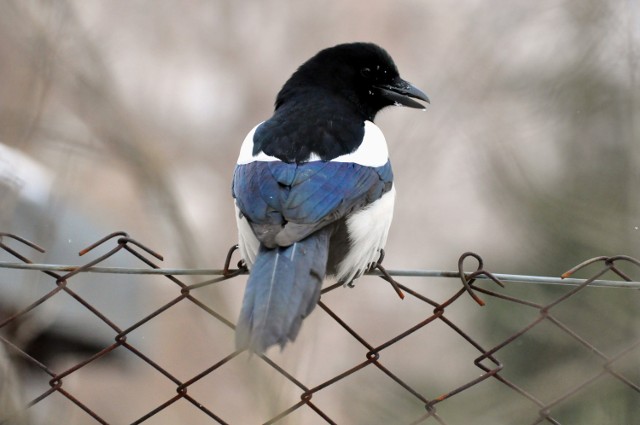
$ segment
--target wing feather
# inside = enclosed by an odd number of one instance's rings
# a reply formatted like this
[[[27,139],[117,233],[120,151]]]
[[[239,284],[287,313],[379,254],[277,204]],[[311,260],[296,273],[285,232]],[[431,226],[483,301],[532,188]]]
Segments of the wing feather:
[[[392,188],[393,177],[390,162],[380,167],[372,167],[346,162],[317,161],[299,164],[279,162],[254,161],[250,163],[237,165],[234,173],[233,192],[238,207],[247,218],[259,240],[268,247],[289,245],[302,239],[317,230],[375,201]]]

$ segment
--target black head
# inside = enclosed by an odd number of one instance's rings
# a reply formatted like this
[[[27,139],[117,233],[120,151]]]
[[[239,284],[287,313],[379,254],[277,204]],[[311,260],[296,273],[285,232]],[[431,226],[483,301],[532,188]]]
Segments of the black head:
[[[303,94],[307,99],[313,99],[315,95],[339,101],[344,100],[366,119],[373,120],[377,112],[385,107],[393,105],[424,109],[424,105],[413,99],[429,102],[427,95],[400,77],[394,61],[384,49],[372,43],[349,43],[336,46],[322,50],[302,65],[298,69],[285,84],[277,97],[276,109]]]

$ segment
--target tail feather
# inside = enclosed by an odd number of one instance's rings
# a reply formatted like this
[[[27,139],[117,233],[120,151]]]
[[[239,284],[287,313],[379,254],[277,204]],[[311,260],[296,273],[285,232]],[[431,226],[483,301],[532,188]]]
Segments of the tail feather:
[[[250,273],[236,330],[236,345],[238,349],[248,348],[257,353],[262,353],[272,345],[279,344],[282,348],[289,341],[293,341],[297,335],[303,320],[315,307],[318,301],[327,263],[330,231],[322,230],[290,246],[271,249],[261,246]]]

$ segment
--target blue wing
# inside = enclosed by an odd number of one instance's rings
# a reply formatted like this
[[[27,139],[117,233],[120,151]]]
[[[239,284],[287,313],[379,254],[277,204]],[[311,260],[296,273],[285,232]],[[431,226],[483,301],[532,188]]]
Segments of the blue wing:
[[[278,161],[256,161],[246,164],[237,165],[234,174],[232,191],[240,210],[248,219],[257,237],[266,247],[287,246],[303,239],[317,230],[377,200],[392,187],[393,176],[390,161],[380,167],[372,167],[346,162],[316,161],[298,164]]]

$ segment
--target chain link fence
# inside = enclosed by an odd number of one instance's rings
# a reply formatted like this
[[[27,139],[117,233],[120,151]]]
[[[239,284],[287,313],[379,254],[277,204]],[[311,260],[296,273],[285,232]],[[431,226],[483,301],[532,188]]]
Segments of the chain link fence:
[[[10,306],[0,300],[0,358],[0,424],[49,423],[61,404],[67,417],[58,424],[175,423],[175,406],[193,415],[181,423],[349,423],[467,424],[500,423],[528,424],[629,423],[640,416],[640,287],[637,276],[640,261],[629,256],[597,257],[578,265],[557,278],[493,274],[486,270],[480,255],[465,252],[459,259],[457,272],[387,270],[380,265],[358,284],[359,294],[384,290],[384,297],[405,298],[389,316],[384,308],[369,308],[367,316],[362,296],[334,296],[343,285],[335,284],[324,287],[318,309],[306,320],[322,321],[329,331],[313,337],[314,325],[305,323],[299,340],[282,351],[260,356],[237,352],[233,346],[234,313],[206,294],[214,287],[235,285],[246,272],[241,261],[234,265],[232,248],[222,270],[160,269],[161,255],[123,232],[116,232],[86,248],[79,254],[97,257],[79,266],[31,263],[34,251],[45,251],[38,245],[13,234],[0,234],[0,298],[9,282],[38,281],[38,290]],[[83,309],[85,319],[110,337],[54,362],[19,332],[38,311],[49,309],[64,298]],[[137,274],[150,279],[142,293],[162,286],[162,303],[149,299],[131,321],[111,316],[102,299],[92,296],[91,285],[134,286]],[[176,345],[187,335],[198,335],[208,349],[195,351],[187,346],[169,361],[144,339],[164,332],[144,332],[173,310],[180,312],[165,332],[177,330]],[[137,394],[118,400],[117,393],[129,386],[128,378],[143,368],[155,377]],[[109,392],[91,390],[113,375],[95,368],[109,359],[114,370],[124,369],[119,387]],[[191,326],[179,327],[184,314],[197,314],[203,321],[221,328],[220,336],[210,337]],[[189,363],[187,352],[209,363],[187,372],[183,363]],[[600,407],[589,421],[579,415],[585,405]],[[124,257],[138,261],[136,267],[117,267]],[[390,283],[395,292],[372,282],[380,278]],[[475,314],[481,310],[494,318],[487,322]],[[622,293],[623,305],[609,295]],[[63,344],[53,337],[53,352]],[[107,276],[108,282],[97,281],[97,276]],[[315,355],[303,351],[306,344]],[[577,274],[586,274],[587,278],[573,278]],[[322,369],[321,375],[307,372]]]

